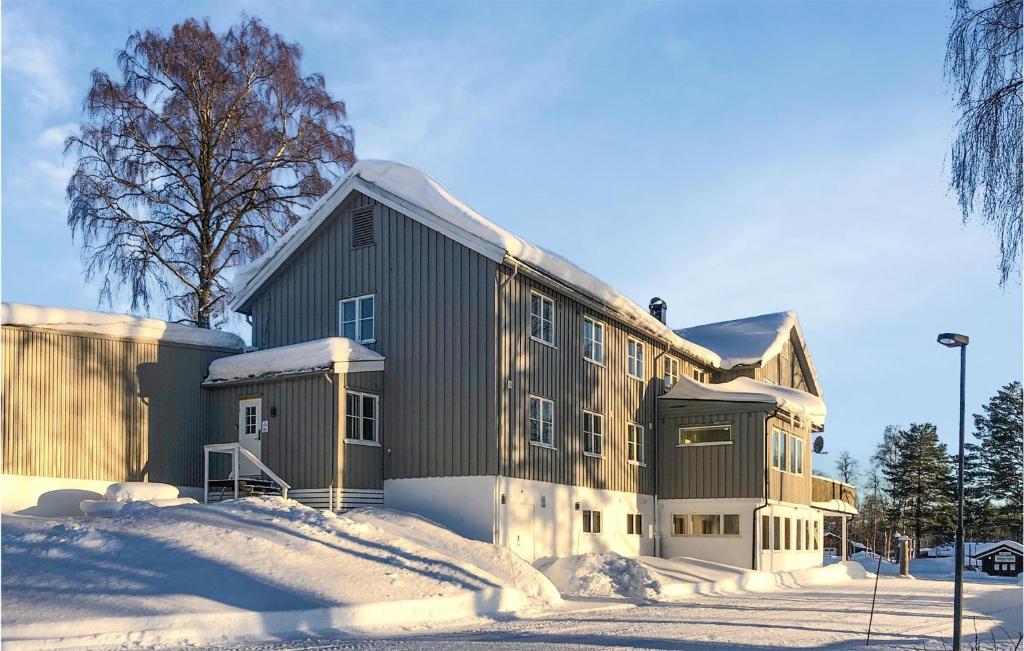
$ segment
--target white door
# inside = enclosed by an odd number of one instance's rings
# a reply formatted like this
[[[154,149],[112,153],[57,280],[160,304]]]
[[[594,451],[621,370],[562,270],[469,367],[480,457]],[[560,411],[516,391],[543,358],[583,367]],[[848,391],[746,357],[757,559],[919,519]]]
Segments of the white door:
[[[262,405],[261,398],[248,398],[239,401],[238,430],[240,446],[253,454],[257,459],[261,459],[261,439]],[[239,475],[259,474],[259,469],[249,460],[240,454],[239,463]]]
[[[535,559],[534,538],[534,507],[533,503],[517,502],[510,502],[509,507],[509,517],[508,546],[512,551],[525,560],[532,563]]]

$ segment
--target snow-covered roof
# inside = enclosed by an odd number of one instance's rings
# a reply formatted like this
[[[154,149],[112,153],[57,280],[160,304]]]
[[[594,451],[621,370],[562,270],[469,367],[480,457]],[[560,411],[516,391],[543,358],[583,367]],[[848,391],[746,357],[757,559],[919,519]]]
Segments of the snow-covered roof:
[[[818,397],[797,389],[762,383],[747,377],[740,377],[724,383],[716,384],[701,383],[683,376],[660,399],[676,399],[727,402],[761,403],[774,405],[794,415],[805,415],[813,426],[824,427],[827,410],[824,401]]]
[[[534,269],[604,305],[625,321],[668,342],[685,353],[712,366],[719,367],[720,360],[717,354],[678,335],[644,309],[615,289],[561,256],[518,237],[494,224],[461,201],[435,179],[421,170],[402,163],[374,160],[361,160],[296,224],[259,259],[237,271],[234,279],[232,307],[239,308],[331,213],[353,191],[360,191],[447,235],[497,262],[511,261]]]
[[[348,338],[331,337],[306,342],[220,358],[210,363],[209,372],[204,384],[212,384],[251,379],[259,379],[320,371],[329,372],[353,372],[383,370],[384,356]]]
[[[812,501],[810,504],[811,507],[831,512],[852,515],[858,515],[858,509],[843,500],[837,499],[821,502]]]
[[[216,330],[200,328],[137,316],[85,310],[9,303],[3,303],[0,309],[0,320],[5,325],[32,327],[71,333],[79,333],[154,340],[194,345],[242,350],[245,346],[244,341],[235,334]]]
[[[984,550],[973,554],[973,558],[980,558],[997,552],[1002,549],[1008,549],[1024,556],[1024,546],[1015,541],[1009,540],[1004,540],[987,546]]]
[[[821,391],[814,365],[806,346],[799,320],[795,311],[785,311],[744,318],[701,325],[675,330],[676,334],[719,355],[721,368],[728,369],[738,366],[755,365],[779,355],[794,328],[803,351],[815,389],[820,395]]]

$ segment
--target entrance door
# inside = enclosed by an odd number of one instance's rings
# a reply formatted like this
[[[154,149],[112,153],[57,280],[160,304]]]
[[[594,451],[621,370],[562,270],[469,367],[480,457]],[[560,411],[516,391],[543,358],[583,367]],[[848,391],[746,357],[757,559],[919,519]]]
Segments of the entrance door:
[[[512,551],[525,560],[532,563],[535,559],[534,538],[534,507],[533,503],[511,502],[509,506],[509,517],[508,546]]]
[[[261,398],[248,398],[239,400],[238,425],[239,445],[253,454],[257,459],[261,459],[261,440],[262,402]],[[239,457],[239,475],[259,474],[259,470],[253,463],[243,456]]]

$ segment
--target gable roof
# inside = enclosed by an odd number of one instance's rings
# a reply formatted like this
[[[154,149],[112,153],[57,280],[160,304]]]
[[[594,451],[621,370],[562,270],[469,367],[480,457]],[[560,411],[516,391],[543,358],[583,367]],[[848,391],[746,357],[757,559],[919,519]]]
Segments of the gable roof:
[[[208,378],[204,381],[206,385],[321,371],[352,372],[363,370],[383,370],[384,356],[348,338],[331,337],[220,358],[210,362]]]
[[[746,377],[739,377],[725,383],[705,384],[683,376],[658,400],[670,400],[675,399],[723,402],[758,403],[770,405],[783,409],[791,414],[806,416],[813,426],[824,427],[827,411],[824,401],[819,397],[798,389],[765,383]]]
[[[799,344],[797,354],[801,355],[809,371],[812,389],[821,396],[821,389],[816,370],[805,341],[796,312],[791,310],[701,325],[675,330],[676,334],[713,351],[720,356],[720,368],[729,369],[739,366],[757,365],[778,355],[787,341],[793,336]]]
[[[977,553],[972,556],[974,558],[982,558],[996,553],[1002,550],[1008,550],[1024,557],[1024,546],[1015,541],[1009,540],[1004,540],[990,545],[982,551]]]
[[[234,309],[243,308],[257,291],[352,192],[359,191],[499,263],[507,262],[513,265],[524,265],[604,306],[621,320],[670,344],[689,355],[713,367],[718,367],[721,360],[716,353],[677,334],[643,308],[615,289],[561,256],[518,237],[491,222],[465,204],[431,176],[411,166],[396,162],[362,159],[312,207],[309,213],[298,222],[260,258],[236,272],[230,305]]]

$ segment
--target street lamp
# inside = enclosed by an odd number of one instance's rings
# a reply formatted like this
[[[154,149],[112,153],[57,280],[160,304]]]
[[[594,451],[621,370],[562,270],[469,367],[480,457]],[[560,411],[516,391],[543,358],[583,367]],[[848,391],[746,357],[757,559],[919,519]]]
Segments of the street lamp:
[[[960,348],[960,391],[959,436],[957,485],[957,521],[955,547],[955,582],[953,647],[954,651],[961,651],[962,618],[964,546],[963,510],[964,504],[964,454],[966,351],[969,340],[969,336],[953,333],[943,333],[937,336],[938,343],[951,348]]]

